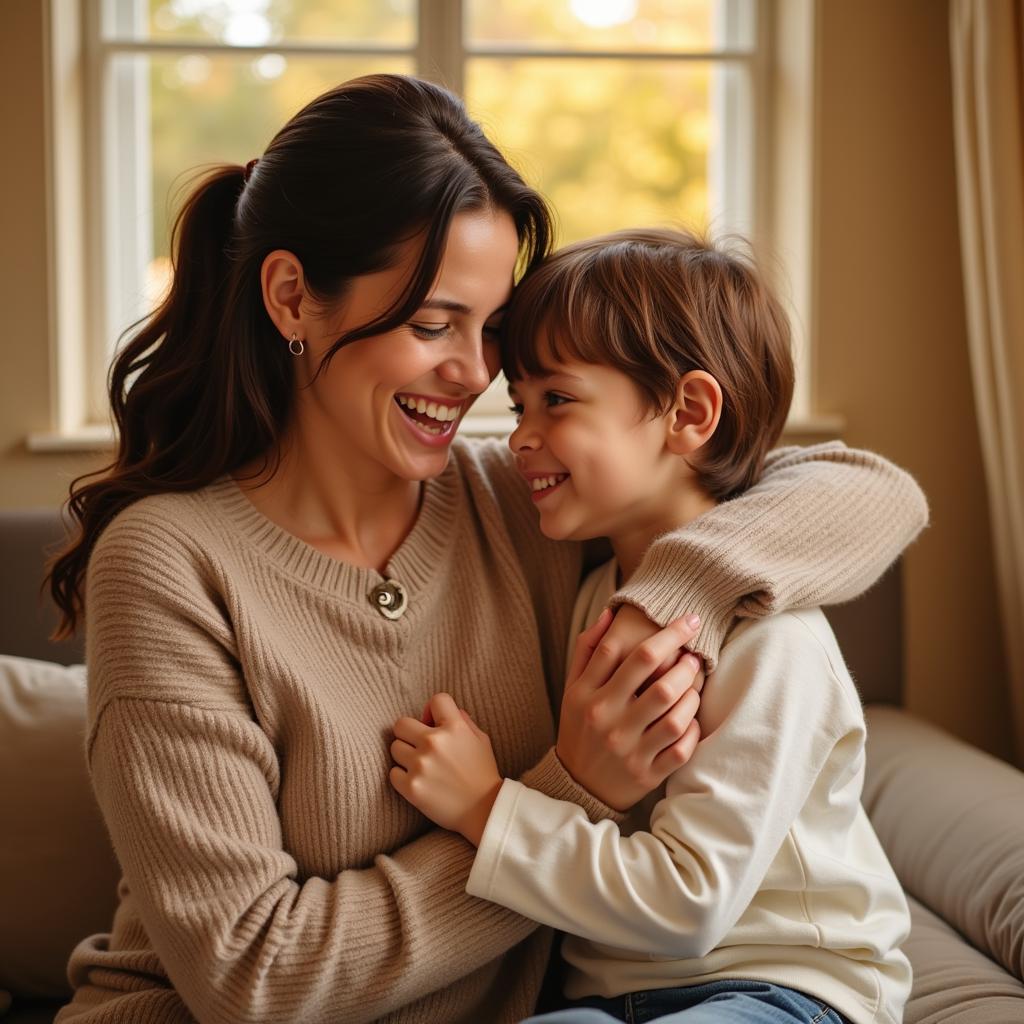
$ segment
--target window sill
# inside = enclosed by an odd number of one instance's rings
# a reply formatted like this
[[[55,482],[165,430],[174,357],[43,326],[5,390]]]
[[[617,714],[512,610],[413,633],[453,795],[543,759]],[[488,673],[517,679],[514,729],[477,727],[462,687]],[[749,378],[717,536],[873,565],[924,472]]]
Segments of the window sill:
[[[106,425],[87,425],[71,430],[29,434],[24,444],[30,453],[39,454],[94,452],[106,452],[112,449],[114,444],[114,434],[112,428]]]
[[[91,425],[68,431],[30,434],[26,440],[26,448],[30,453],[39,454],[107,452],[113,448],[114,436],[112,428],[104,425]],[[788,421],[784,430],[784,438],[787,443],[809,444],[822,440],[841,437],[845,424],[842,416],[828,415],[817,415],[806,417],[794,417]],[[465,436],[502,438],[510,433],[514,425],[513,417],[502,415],[481,415],[469,418],[462,424],[461,433]]]

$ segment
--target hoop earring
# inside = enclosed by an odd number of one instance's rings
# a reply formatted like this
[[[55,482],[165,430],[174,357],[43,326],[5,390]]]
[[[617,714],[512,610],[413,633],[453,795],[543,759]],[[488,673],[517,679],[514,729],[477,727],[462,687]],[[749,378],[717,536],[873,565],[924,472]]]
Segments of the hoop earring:
[[[293,332],[288,347],[290,352],[295,356],[300,356],[304,353],[305,347],[303,341],[297,338],[297,334]]]

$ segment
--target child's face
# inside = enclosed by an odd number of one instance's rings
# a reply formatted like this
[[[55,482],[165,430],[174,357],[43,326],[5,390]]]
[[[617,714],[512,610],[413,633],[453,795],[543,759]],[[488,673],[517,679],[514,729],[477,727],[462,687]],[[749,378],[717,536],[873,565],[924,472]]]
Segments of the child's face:
[[[539,511],[541,532],[553,539],[585,539],[601,536],[615,537],[631,531],[646,529],[661,518],[664,495],[673,485],[679,462],[666,448],[666,419],[645,409],[637,388],[625,374],[610,367],[573,361],[552,364],[549,376],[523,378],[508,388],[519,422],[509,441]]]

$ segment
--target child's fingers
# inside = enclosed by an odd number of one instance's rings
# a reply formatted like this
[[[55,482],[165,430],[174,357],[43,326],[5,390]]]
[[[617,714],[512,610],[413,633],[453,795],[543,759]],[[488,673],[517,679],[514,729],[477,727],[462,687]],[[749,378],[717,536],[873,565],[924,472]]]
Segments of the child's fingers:
[[[606,607],[592,626],[580,633],[577,638],[575,646],[571,665],[567,674],[566,689],[572,685],[579,679],[613,620],[614,616],[611,610]]]
[[[409,800],[409,775],[404,769],[397,767],[392,767],[389,772],[389,780],[395,790],[406,799]]]
[[[420,718],[421,722],[429,727],[433,727],[436,723],[434,721],[429,702],[424,707],[423,711]]]
[[[443,692],[434,695],[428,705],[437,726],[444,726],[461,720],[461,712],[451,695]]]
[[[430,726],[410,717],[406,716],[396,721],[393,730],[395,737],[402,740],[415,746],[429,731]]]
[[[396,739],[391,743],[390,751],[392,758],[396,764],[407,770],[411,769],[414,763],[415,757],[415,747],[400,739]]]
[[[460,709],[461,715],[472,731],[478,738],[489,739],[486,733],[482,730],[479,727],[465,709]]]

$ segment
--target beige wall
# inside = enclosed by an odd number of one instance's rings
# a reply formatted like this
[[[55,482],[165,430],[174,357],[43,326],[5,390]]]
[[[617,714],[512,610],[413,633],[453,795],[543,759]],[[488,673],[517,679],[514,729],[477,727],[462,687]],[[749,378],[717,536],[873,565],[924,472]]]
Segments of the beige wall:
[[[931,501],[933,525],[906,557],[907,701],[910,707],[994,752],[1006,755],[1010,749],[987,516],[964,335],[950,107],[946,5],[932,0],[864,0],[855,3],[819,3],[818,249],[815,329],[821,346],[816,381],[819,411],[845,416],[848,443],[878,450],[905,466],[919,478]],[[0,35],[0,89],[8,138],[17,148],[0,162],[0,216],[5,242],[0,287],[0,308],[7,310],[0,389],[0,507],[54,504],[63,498],[72,475],[99,464],[95,457],[27,455],[23,444],[26,433],[50,429],[47,285],[46,281],[42,23],[39,0],[13,0],[4,6],[4,31]]]
[[[0,507],[54,505],[65,498],[71,477],[101,463],[95,456],[30,455],[23,444],[28,433],[50,430],[49,351],[50,316],[47,281],[44,90],[43,0],[12,0],[3,4],[3,28],[0,32],[0,92],[6,149],[0,161],[0,221],[3,243],[0,267],[0,306],[5,312],[0,365]]]
[[[946,4],[928,0],[863,0],[857,3],[819,3],[819,117],[816,320],[820,353],[816,384],[819,410],[845,416],[847,443],[878,450],[912,471],[928,494],[933,524],[906,556],[906,705],[978,744],[1004,756],[1010,754],[1009,720],[985,493],[967,356],[956,203]]]

